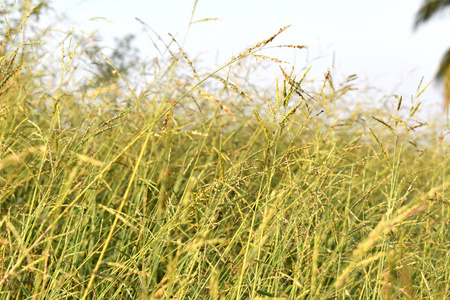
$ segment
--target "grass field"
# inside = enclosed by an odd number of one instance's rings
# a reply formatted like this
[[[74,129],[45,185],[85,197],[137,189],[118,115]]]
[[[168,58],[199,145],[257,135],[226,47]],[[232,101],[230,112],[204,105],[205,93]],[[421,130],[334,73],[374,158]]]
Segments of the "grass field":
[[[355,75],[340,83],[327,73],[322,82],[312,82],[304,70],[298,73],[288,65],[260,55],[263,47],[276,45],[276,38],[284,29],[240,54],[214,73],[202,73],[174,41],[166,45],[165,56],[146,66],[151,76],[127,75],[106,56],[102,59],[103,77],[82,71],[89,39],[81,40],[70,34],[59,45],[53,56],[46,56],[41,43],[29,43],[27,29],[32,28],[33,14],[24,16],[14,30],[5,31],[0,64],[0,299],[449,299],[450,291],[450,171],[447,144],[448,125],[428,124],[417,116],[423,105],[420,96],[423,86],[414,91],[411,100],[392,95],[384,104],[371,105],[354,87]],[[278,81],[269,88],[250,85],[249,78],[238,76],[257,64],[278,65]]]

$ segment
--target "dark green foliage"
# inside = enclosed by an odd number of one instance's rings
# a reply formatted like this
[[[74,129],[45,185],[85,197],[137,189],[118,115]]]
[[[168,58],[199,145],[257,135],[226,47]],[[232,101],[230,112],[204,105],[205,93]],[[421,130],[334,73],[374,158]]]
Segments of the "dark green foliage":
[[[428,22],[432,18],[438,15],[439,13],[444,14],[444,12],[449,13],[448,9],[450,8],[450,0],[425,0],[418,12],[417,12],[414,26],[416,30],[421,24]],[[438,81],[443,83],[444,89],[444,105],[448,108],[450,101],[450,48],[444,56],[441,61],[438,70],[436,74],[436,78]]]

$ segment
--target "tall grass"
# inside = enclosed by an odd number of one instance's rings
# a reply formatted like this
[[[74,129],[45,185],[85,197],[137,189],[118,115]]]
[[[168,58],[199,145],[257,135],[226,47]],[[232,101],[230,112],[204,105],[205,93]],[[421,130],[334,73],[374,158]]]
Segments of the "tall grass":
[[[120,73],[105,55],[104,63],[116,71],[118,78],[109,85],[81,87],[77,77],[76,59],[83,59],[82,44],[65,39],[61,69],[44,69],[43,58],[31,56],[34,48],[11,40],[3,46],[1,62],[0,166],[1,248],[0,299],[297,299],[448,299],[450,276],[449,241],[449,158],[444,132],[440,138],[416,118],[421,101],[415,96],[407,106],[401,97],[389,98],[389,109],[349,102],[359,94],[353,88],[354,75],[338,85],[329,73],[318,87],[307,90],[308,72],[296,75],[280,63],[280,79],[271,90],[250,87],[234,68],[254,67],[252,57],[268,44],[274,44],[283,30],[248,49],[215,72],[202,74],[179,45],[167,45],[168,59],[155,61],[150,67],[154,77],[142,87]],[[61,76],[56,84],[46,77],[46,73]],[[277,63],[274,59],[258,56],[266,63]]]

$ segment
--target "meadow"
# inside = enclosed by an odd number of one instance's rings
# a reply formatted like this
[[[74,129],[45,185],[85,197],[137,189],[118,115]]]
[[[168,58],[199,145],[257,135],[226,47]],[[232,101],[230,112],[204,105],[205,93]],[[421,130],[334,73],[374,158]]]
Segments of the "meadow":
[[[341,82],[335,82],[330,71],[318,82],[309,78],[307,66],[299,72],[291,66],[263,54],[263,48],[281,46],[304,52],[303,45],[277,45],[277,38],[287,27],[273,33],[212,72],[201,71],[174,38],[159,40],[162,56],[147,63],[129,62],[142,68],[131,70],[106,55],[89,38],[79,38],[72,32],[59,41],[51,56],[43,42],[49,31],[37,33],[34,23],[40,8],[23,7],[15,24],[9,12],[4,12],[4,41],[0,49],[0,299],[448,299],[450,294],[450,234],[448,125],[424,121],[418,114],[425,108],[421,96],[426,86],[421,83],[409,100],[395,94],[374,105],[356,86],[357,76],[351,75]],[[277,66],[272,86],[255,86],[249,77],[259,65]],[[86,66],[93,66],[95,71],[86,72]],[[123,58],[118,51],[113,57]]]

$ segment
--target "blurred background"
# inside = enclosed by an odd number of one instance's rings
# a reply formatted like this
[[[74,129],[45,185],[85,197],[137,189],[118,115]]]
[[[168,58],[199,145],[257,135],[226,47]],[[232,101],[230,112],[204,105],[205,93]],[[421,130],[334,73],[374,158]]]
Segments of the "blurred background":
[[[233,0],[223,1],[199,0],[192,20],[218,18],[213,21],[206,21],[192,24],[186,37],[186,34],[195,2],[184,0],[149,1],[129,0],[78,0],[74,1],[54,1],[50,3],[63,18],[66,29],[73,27],[76,32],[91,33],[98,30],[103,44],[113,48],[115,44],[115,38],[134,34],[133,44],[144,58],[157,57],[158,51],[152,41],[158,40],[157,34],[166,41],[170,41],[169,32],[176,38],[195,65],[208,66],[225,63],[233,56],[278,32],[281,27],[291,24],[290,28],[278,37],[273,44],[295,44],[308,46],[307,50],[280,48],[265,50],[264,54],[276,57],[291,63],[298,70],[304,70],[311,66],[309,78],[323,80],[324,74],[330,68],[335,81],[356,73],[359,78],[358,84],[362,87],[370,85],[374,99],[394,94],[403,95],[407,99],[416,94],[419,83],[423,77],[422,87],[433,81],[443,55],[450,45],[450,18],[435,18],[414,30],[415,16],[423,1],[419,0],[375,1],[345,0],[341,1],[329,0],[308,1],[304,0],[280,0],[276,2],[267,0],[251,1]],[[432,83],[421,97],[426,106],[442,112],[442,88],[438,83]],[[265,75],[269,83],[273,83],[274,74],[270,72]],[[145,22],[145,26],[135,18]]]

